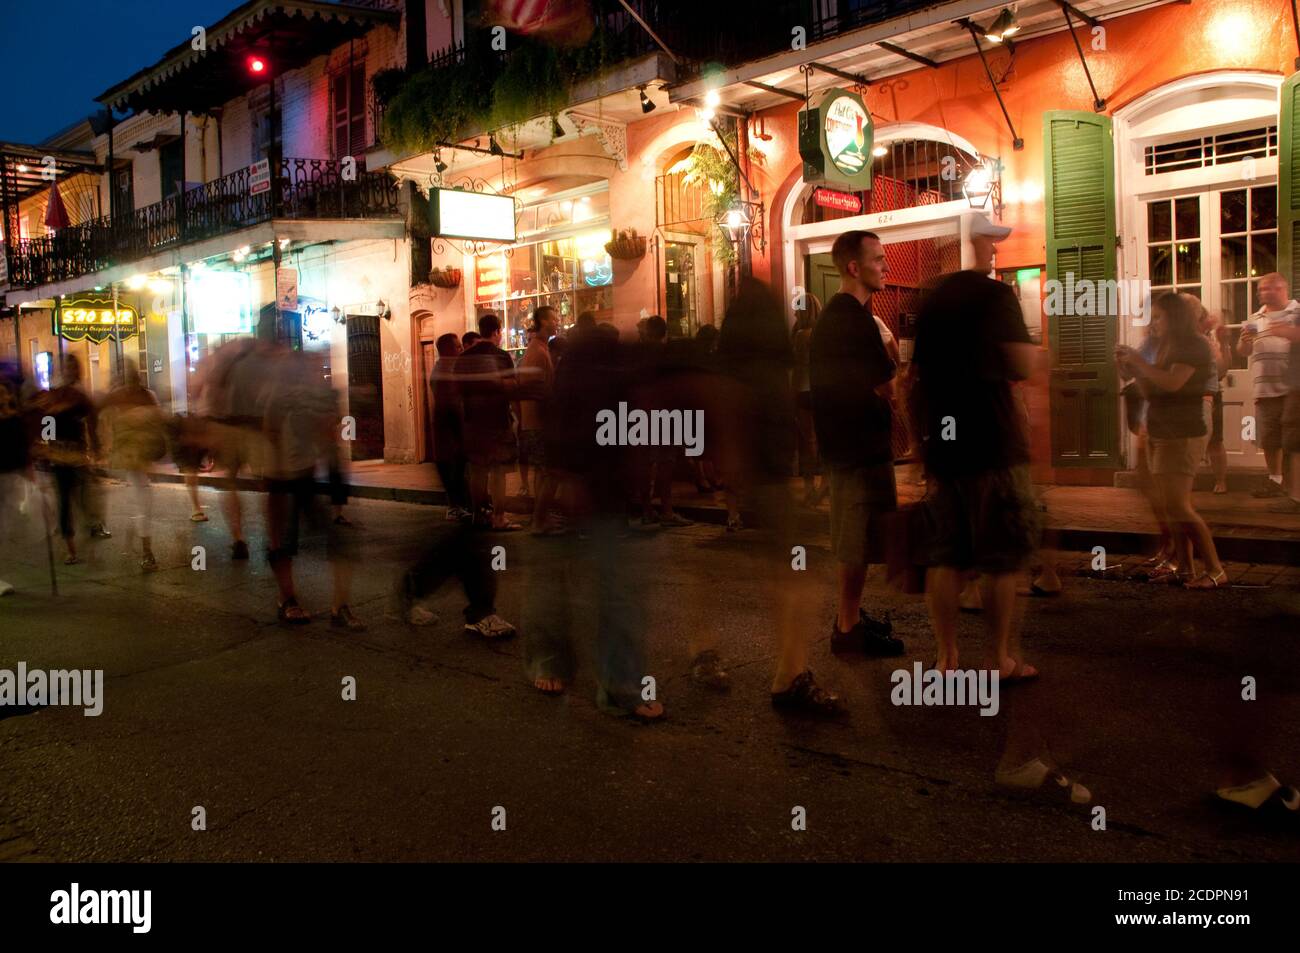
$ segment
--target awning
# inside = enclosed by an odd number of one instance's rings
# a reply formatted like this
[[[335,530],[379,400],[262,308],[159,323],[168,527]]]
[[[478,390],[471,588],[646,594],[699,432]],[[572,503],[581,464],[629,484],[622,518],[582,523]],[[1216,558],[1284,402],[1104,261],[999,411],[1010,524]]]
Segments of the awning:
[[[0,200],[6,207],[14,207],[20,202],[32,196],[49,190],[50,180],[44,177],[45,170],[51,167],[60,183],[76,173],[101,173],[103,169],[93,153],[53,149],[43,146],[0,142]],[[46,164],[46,157],[54,159],[53,167]]]
[[[317,0],[251,0],[205,30],[203,51],[194,49],[194,37],[188,37],[155,64],[101,94],[96,101],[118,111],[169,113],[204,113],[265,82],[266,76],[249,73],[248,58],[255,55],[268,59],[277,75],[306,66],[312,60],[381,25],[397,27],[401,21],[398,11]]]

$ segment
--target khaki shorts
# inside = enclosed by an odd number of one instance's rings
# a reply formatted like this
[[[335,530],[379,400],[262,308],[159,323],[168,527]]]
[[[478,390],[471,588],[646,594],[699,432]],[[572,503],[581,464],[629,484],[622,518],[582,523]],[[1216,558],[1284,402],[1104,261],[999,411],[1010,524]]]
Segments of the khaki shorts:
[[[1159,475],[1178,475],[1195,476],[1201,465],[1207,447],[1208,435],[1198,437],[1186,438],[1149,438],[1150,472]]]
[[[227,474],[235,477],[246,468],[253,477],[261,477],[266,474],[271,461],[271,447],[264,431],[251,427],[219,423],[213,423],[211,436],[217,468]]]
[[[1282,422],[1282,448],[1289,453],[1300,453],[1300,388],[1292,391],[1285,398]]]
[[[897,496],[893,464],[881,464],[876,466],[853,467],[831,466],[827,468],[830,490],[831,549],[837,560],[847,565],[864,566],[872,561],[884,563],[884,549],[886,534],[885,515],[897,510]]]

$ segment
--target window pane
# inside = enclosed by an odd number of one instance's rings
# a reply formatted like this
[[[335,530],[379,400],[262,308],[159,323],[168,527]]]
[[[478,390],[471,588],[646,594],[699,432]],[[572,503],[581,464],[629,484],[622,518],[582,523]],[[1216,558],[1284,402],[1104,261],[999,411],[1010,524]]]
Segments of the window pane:
[[[1246,201],[1247,193],[1244,189],[1221,193],[1220,201],[1221,217],[1221,233],[1245,232],[1247,228]]]
[[[1248,282],[1239,282],[1223,285],[1222,306],[1225,312],[1223,321],[1228,324],[1236,324],[1241,323],[1246,319],[1248,312]]]
[[[1247,240],[1245,236],[1222,238],[1221,246],[1222,277],[1226,279],[1247,277]]]
[[[1277,227],[1277,186],[1255,187],[1251,193],[1251,229],[1271,229]]]
[[[1275,232],[1266,234],[1251,236],[1251,277],[1257,277],[1276,271],[1277,259],[1276,248],[1277,238]]]
[[[1177,245],[1176,281],[1181,285],[1186,282],[1199,282],[1201,275],[1201,246],[1199,242],[1191,242]]]
[[[1201,299],[1201,288],[1199,285],[1187,286],[1186,285],[1177,287],[1177,291],[1180,293],[1190,294],[1194,296],[1199,300]]]
[[[1172,283],[1171,245],[1149,247],[1149,276],[1153,285],[1167,285]]]
[[[1171,205],[1168,201],[1148,202],[1148,240],[1154,242],[1171,240],[1172,236],[1171,213]]]
[[[1200,221],[1200,204],[1199,197],[1178,198],[1175,202],[1176,237],[1180,239],[1199,237]]]

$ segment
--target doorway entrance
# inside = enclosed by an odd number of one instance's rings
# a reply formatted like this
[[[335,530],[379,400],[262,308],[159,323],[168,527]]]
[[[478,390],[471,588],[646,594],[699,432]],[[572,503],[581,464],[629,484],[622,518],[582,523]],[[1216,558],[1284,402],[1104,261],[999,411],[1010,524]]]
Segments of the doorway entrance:
[[[346,320],[348,365],[348,409],[356,424],[355,440],[352,444],[351,460],[383,459],[384,454],[384,441],[382,359],[378,317],[374,315],[347,315]]]

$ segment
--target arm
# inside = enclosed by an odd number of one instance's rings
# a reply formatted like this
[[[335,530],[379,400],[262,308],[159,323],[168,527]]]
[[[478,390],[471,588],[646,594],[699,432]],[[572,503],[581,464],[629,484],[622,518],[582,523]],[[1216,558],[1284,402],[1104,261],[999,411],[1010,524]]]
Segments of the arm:
[[[1143,389],[1149,393],[1152,389],[1168,392],[1176,392],[1186,385],[1195,370],[1192,365],[1177,363],[1173,364],[1167,369],[1157,368],[1146,361],[1135,352],[1130,352],[1128,360],[1130,366],[1142,382],[1150,386]]]
[[[1025,380],[1031,377],[1037,369],[1042,351],[1037,345],[1015,342],[1002,345],[1005,360],[1010,380]]]

